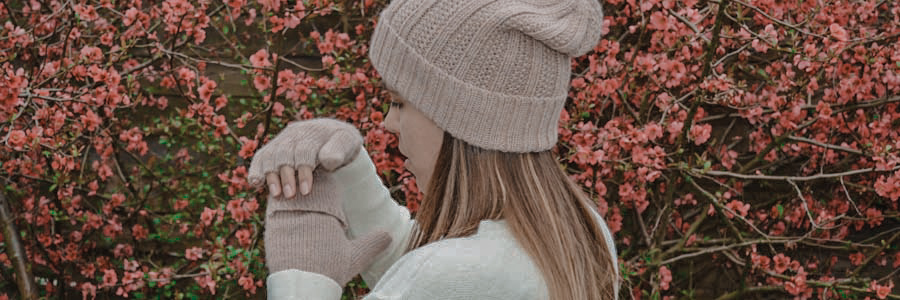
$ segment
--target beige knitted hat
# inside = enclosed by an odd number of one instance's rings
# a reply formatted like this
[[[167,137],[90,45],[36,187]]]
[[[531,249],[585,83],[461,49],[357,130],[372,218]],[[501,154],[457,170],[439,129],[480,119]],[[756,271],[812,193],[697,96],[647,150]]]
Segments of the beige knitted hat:
[[[535,152],[551,149],[556,142],[559,116],[567,97],[571,72],[571,57],[583,55],[594,47],[600,39],[603,14],[598,0],[395,0],[382,12],[371,41],[370,59],[385,83],[451,135],[481,148],[511,152]]]

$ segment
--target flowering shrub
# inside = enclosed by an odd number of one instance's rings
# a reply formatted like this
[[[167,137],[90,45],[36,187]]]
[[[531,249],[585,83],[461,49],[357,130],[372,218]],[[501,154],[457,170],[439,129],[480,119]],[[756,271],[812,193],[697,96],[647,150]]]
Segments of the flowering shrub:
[[[560,143],[554,148],[577,182],[590,193],[616,236],[625,294],[639,298],[742,298],[771,295],[801,298],[900,298],[894,287],[900,262],[900,75],[900,5],[890,1],[791,2],[724,0],[714,2],[606,0],[604,37],[591,53],[573,61],[572,97],[560,119]],[[49,297],[261,297],[266,272],[261,241],[265,196],[248,187],[245,174],[253,153],[291,120],[331,115],[359,126],[378,171],[398,199],[414,211],[421,196],[396,149],[396,140],[381,124],[387,111],[377,74],[366,59],[369,36],[386,1],[280,0],[50,1],[0,2],[0,177],[40,293]],[[0,251],[0,298],[18,294],[9,244]],[[366,291],[359,279],[345,290],[347,299]]]

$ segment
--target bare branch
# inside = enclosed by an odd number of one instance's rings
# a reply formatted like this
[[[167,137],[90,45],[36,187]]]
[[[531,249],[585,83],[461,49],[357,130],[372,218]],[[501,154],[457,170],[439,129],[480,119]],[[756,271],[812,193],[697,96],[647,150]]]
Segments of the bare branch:
[[[898,166],[890,170],[878,170],[875,168],[870,168],[850,171],[839,173],[833,173],[819,174],[808,176],[783,176],[761,175],[753,175],[743,174],[726,171],[709,170],[705,171],[700,169],[692,168],[691,171],[699,174],[703,174],[715,176],[725,176],[743,179],[758,180],[810,181],[822,179],[837,178],[847,176],[876,172],[883,172],[900,170],[900,166]]]
[[[3,235],[5,236],[6,252],[13,264],[16,276],[16,280],[22,299],[37,299],[38,291],[34,281],[30,265],[27,261],[26,252],[22,243],[21,239],[13,221],[13,217],[8,208],[6,198],[0,190],[0,224],[3,228]]]

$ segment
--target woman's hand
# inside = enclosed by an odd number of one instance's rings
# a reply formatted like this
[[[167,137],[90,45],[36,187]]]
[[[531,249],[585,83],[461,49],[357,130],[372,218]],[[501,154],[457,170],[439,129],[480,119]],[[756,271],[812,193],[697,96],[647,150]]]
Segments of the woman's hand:
[[[376,231],[351,241],[345,236],[346,223],[339,192],[329,172],[315,171],[316,185],[307,196],[298,195],[293,201],[271,199],[267,206],[264,237],[266,261],[270,274],[285,270],[293,269],[320,274],[329,277],[342,287],[371,264],[379,253],[383,252],[392,240],[388,232]]]
[[[259,150],[253,157],[248,174],[249,183],[256,188],[267,182],[270,195],[275,197],[290,198],[294,197],[299,189],[301,195],[308,195],[313,185],[313,170],[320,166],[329,171],[337,170],[353,160],[362,146],[363,140],[358,130],[351,124],[331,118],[319,118],[310,120],[293,122],[284,129],[273,139]]]

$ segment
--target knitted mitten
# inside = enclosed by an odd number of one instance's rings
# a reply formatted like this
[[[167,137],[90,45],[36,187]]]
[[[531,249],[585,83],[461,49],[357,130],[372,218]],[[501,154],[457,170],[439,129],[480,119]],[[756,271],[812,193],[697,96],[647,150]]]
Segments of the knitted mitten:
[[[296,169],[303,165],[315,168],[320,165],[331,172],[353,161],[362,145],[363,140],[358,130],[351,124],[331,118],[318,118],[310,120],[292,122],[255,154],[248,172],[248,183],[257,188],[266,182],[266,174],[279,171],[281,167],[287,165]]]
[[[377,255],[386,249],[392,240],[387,232],[375,232],[351,241],[345,236],[346,220],[335,184],[330,173],[315,170],[314,179],[317,183],[313,186],[309,195],[304,196],[299,194],[287,200],[280,200],[270,197],[267,205],[264,238],[266,260],[270,274],[287,269],[294,269],[321,274],[328,277],[343,286],[372,263]]]

